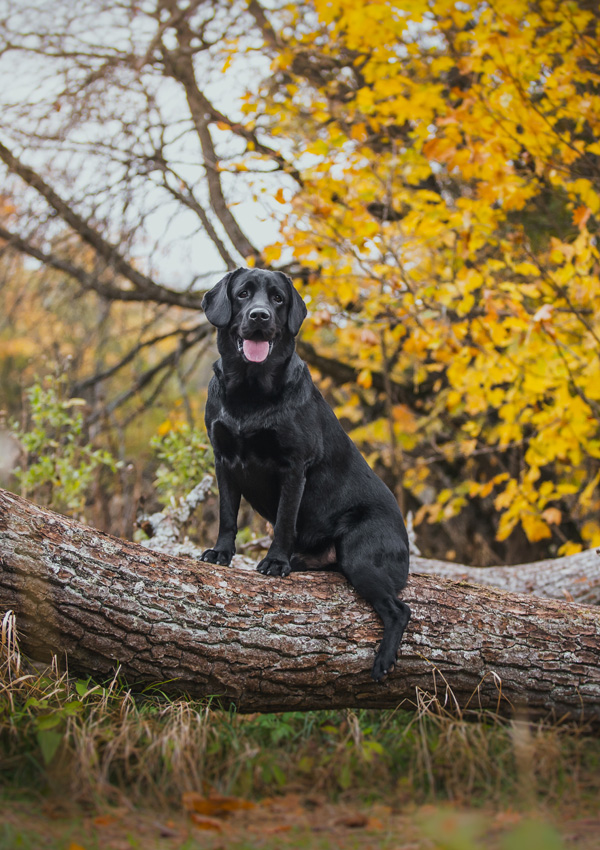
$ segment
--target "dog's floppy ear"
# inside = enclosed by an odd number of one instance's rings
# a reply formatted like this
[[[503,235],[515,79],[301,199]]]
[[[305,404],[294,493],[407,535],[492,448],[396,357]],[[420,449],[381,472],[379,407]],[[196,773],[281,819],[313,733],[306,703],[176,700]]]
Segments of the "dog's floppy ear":
[[[291,278],[282,272],[276,273],[285,280],[291,292],[291,301],[287,320],[288,328],[294,337],[296,336],[307,314],[307,308],[302,298],[294,286]]]
[[[217,328],[225,327],[230,322],[232,315],[232,310],[231,301],[229,295],[229,285],[232,280],[242,269],[238,269],[234,271],[229,272],[210,290],[205,294],[201,305],[209,322]]]

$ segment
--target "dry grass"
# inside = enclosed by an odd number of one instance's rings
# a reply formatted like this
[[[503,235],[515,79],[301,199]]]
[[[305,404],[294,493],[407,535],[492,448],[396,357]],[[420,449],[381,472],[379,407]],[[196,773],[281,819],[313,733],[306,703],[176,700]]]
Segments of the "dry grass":
[[[6,794],[33,787],[69,795],[70,799],[168,805],[186,792],[213,788],[253,799],[283,790],[320,794],[333,801],[349,793],[360,793],[365,801],[376,798],[420,804],[429,801],[481,804],[493,802],[524,808],[541,802],[549,806],[594,802],[600,789],[600,741],[583,728],[554,723],[529,724],[525,718],[508,722],[490,714],[460,714],[447,690],[442,701],[437,695],[417,694],[416,712],[372,711],[298,712],[276,715],[239,715],[186,699],[170,700],[157,691],[134,695],[116,677],[100,685],[73,679],[55,663],[42,670],[33,668],[20,656],[14,616],[9,613],[2,620],[0,671],[0,770]]]

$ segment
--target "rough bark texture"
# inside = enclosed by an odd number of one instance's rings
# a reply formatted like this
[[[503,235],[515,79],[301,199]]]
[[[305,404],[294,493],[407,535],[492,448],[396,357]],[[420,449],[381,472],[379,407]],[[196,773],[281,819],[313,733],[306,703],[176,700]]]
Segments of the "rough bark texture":
[[[600,610],[568,602],[541,599],[429,576],[412,576],[404,596],[414,610],[395,672],[380,686],[369,679],[374,650],[382,631],[375,615],[338,574],[294,574],[286,579],[275,579],[242,570],[209,565],[158,553],[112,537],[38,507],[12,494],[0,490],[0,608],[15,610],[23,650],[36,660],[66,654],[71,672],[99,677],[110,674],[118,664],[130,685],[164,681],[163,690],[199,696],[212,695],[245,711],[414,705],[423,693],[433,693],[450,708],[488,708],[507,715],[516,709],[534,717],[550,714],[600,722]]]
[[[520,593],[530,593],[536,596],[571,601],[588,605],[600,605],[600,557],[594,549],[558,559],[551,559],[514,566],[488,567],[473,567],[414,556],[411,560],[413,572],[422,574],[435,575],[457,581],[467,581],[497,587],[504,590]]]
[[[433,575],[457,581],[467,581],[495,587],[517,593],[528,593],[542,597],[564,600],[589,605],[600,605],[600,550],[590,550],[571,556],[525,564],[497,567],[475,567],[420,557],[420,552],[416,545],[416,538],[410,514],[407,521],[411,559],[411,571],[418,574]],[[213,477],[208,475],[177,506],[164,508],[163,512],[137,518],[151,538],[143,544],[151,549],[173,555],[180,555],[199,559],[203,548],[186,539],[180,543],[184,528],[192,512],[207,496],[213,483]],[[234,567],[252,568],[254,562],[242,555],[234,555]],[[266,537],[251,544],[246,548],[268,549],[272,540]]]

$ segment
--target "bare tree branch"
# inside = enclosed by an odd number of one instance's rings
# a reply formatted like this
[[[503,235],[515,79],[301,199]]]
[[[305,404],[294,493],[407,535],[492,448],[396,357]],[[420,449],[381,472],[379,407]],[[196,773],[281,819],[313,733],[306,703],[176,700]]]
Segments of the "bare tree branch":
[[[185,191],[178,191],[168,182],[166,173],[165,172],[163,185],[172,196],[182,204],[194,212],[199,218],[204,229],[211,240],[216,247],[228,270],[232,270],[236,268],[237,264],[218,235],[209,218],[205,210],[196,198],[191,188],[182,178],[178,178],[185,188]]]
[[[191,295],[187,293],[180,293],[155,284],[153,291],[135,289],[129,290],[101,281],[97,276],[86,271],[80,267],[65,259],[44,251],[17,235],[0,226],[0,239],[5,240],[8,246],[37,260],[46,266],[63,272],[79,282],[85,289],[93,291],[104,298],[117,301],[162,303],[189,309],[199,310],[202,293]]]
[[[223,192],[219,171],[219,161],[210,131],[210,121],[213,120],[212,106],[198,85],[192,57],[191,42],[194,35],[187,19],[180,19],[176,27],[176,31],[179,50],[170,52],[163,44],[163,55],[166,73],[179,82],[183,87],[192,119],[200,144],[204,161],[208,189],[212,208],[238,253],[246,259],[253,258],[258,265],[262,262],[260,253],[243,232],[229,208]]]
[[[85,379],[74,384],[73,391],[75,394],[80,393],[92,386],[111,377],[134,360],[137,355],[143,350],[151,347],[172,337],[186,335],[199,330],[203,325],[199,325],[194,328],[190,329],[179,328],[153,337],[139,343],[129,350],[124,357],[112,366]]]
[[[111,244],[83,218],[32,168],[24,164],[0,141],[0,158],[12,172],[16,174],[30,186],[36,190],[71,228],[105,260],[109,268],[128,279],[138,290],[146,296],[143,300],[153,299],[160,302],[165,289],[128,263],[115,246]]]
[[[191,348],[204,338],[211,336],[214,330],[208,322],[183,333],[179,340],[176,348],[163,357],[160,361],[141,375],[137,379],[129,388],[107,404],[101,412],[91,417],[90,422],[94,422],[106,415],[112,413],[143,390],[158,375],[166,370],[169,376],[185,352]]]

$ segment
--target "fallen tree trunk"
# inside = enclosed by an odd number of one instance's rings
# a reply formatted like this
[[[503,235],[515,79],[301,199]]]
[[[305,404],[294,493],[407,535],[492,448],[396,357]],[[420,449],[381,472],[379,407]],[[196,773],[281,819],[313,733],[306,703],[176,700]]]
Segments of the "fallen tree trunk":
[[[510,566],[475,567],[420,557],[411,521],[408,526],[411,549],[411,569],[413,573],[439,576],[456,581],[466,581],[492,586],[518,593],[530,593],[537,596],[564,600],[590,605],[600,605],[600,550],[590,550],[566,557]],[[151,538],[143,544],[151,549],[173,555],[182,555],[198,559],[204,549],[187,540],[180,542],[182,531],[192,512],[207,496],[213,484],[213,476],[207,475],[178,505],[166,507],[162,512],[138,518],[139,523]],[[272,539],[266,537],[252,543],[246,544],[245,548],[268,549]],[[254,568],[251,559],[240,554],[233,557],[235,566]]]
[[[520,595],[433,577],[412,576],[404,594],[413,611],[396,669],[382,685],[369,679],[374,650],[382,632],[378,619],[339,574],[296,574],[281,580],[237,569],[215,566],[158,553],[113,537],[37,507],[13,494],[0,490],[0,608],[15,610],[23,650],[37,661],[67,654],[70,672],[97,677],[111,675],[117,666],[131,686],[162,682],[163,691],[215,697],[223,704],[235,704],[242,712],[345,707],[388,707],[416,705],[426,694],[435,694],[441,703],[460,710],[486,708],[506,715],[518,710],[531,717],[568,715],[580,720],[600,721],[600,612],[596,608]]]
[[[419,574],[434,575],[458,581],[467,581],[497,587],[504,590],[520,593],[530,593],[536,596],[558,599],[589,605],[600,605],[600,558],[594,549],[570,556],[511,566],[474,567],[415,556],[411,558],[412,571]]]

